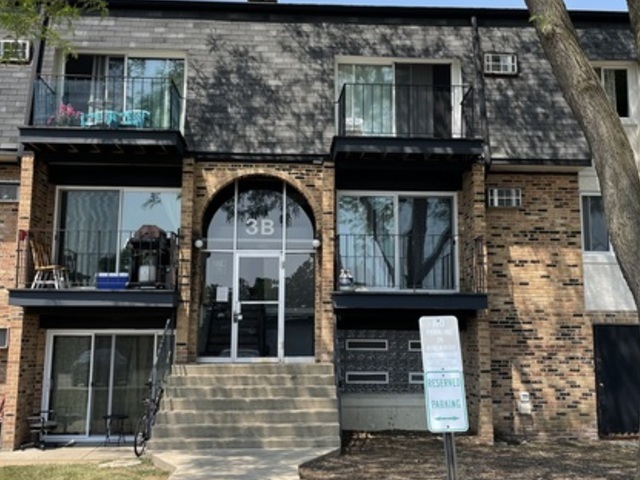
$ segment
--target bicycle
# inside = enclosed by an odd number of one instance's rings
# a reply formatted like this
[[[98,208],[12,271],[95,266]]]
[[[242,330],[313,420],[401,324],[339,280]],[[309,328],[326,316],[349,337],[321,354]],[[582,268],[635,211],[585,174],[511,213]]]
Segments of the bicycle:
[[[156,415],[159,410],[163,389],[158,386],[154,396],[152,393],[152,386],[150,386],[149,396],[143,400],[145,408],[143,415],[138,419],[134,437],[134,451],[136,456],[139,457],[143,455],[146,449],[148,440],[151,438],[151,434],[152,428],[155,423]]]

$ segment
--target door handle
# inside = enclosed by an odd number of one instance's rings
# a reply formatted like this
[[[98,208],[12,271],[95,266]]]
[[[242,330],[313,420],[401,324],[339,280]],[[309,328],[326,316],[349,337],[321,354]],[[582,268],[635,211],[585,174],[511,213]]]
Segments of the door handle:
[[[238,312],[233,314],[233,320],[236,324],[237,323],[243,320],[243,314]]]

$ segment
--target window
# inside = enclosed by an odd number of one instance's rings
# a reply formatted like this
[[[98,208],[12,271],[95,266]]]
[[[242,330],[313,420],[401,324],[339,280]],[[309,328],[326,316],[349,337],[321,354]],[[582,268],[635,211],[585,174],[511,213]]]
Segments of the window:
[[[517,55],[513,54],[499,53],[488,53],[484,55],[484,70],[485,74],[506,75],[518,75],[518,68]]]
[[[30,59],[30,42],[23,40],[17,40],[5,39],[0,41],[0,62],[21,63],[28,63]]]
[[[347,384],[389,384],[389,372],[346,372],[345,376]]]
[[[83,126],[95,126],[96,118],[112,127],[113,122],[122,126],[144,128],[176,128],[179,124],[184,83],[184,60],[176,58],[152,58],[130,55],[103,55],[81,54],[76,57],[68,58],[65,65],[65,81],[62,103],[73,107],[74,111],[82,113]]]
[[[388,351],[388,340],[364,339],[348,339],[346,342],[346,349],[349,350],[372,351]]]
[[[620,117],[625,118],[630,117],[629,87],[628,70],[626,67],[596,67],[595,70],[599,78],[606,93]]]
[[[520,207],[522,203],[521,193],[521,189],[517,188],[490,188],[488,191],[488,205],[491,207]]]
[[[607,252],[610,250],[607,227],[605,221],[603,204],[601,196],[594,196],[584,195],[582,198],[582,216],[583,238],[583,248],[585,252]]]
[[[69,189],[65,188],[60,190],[59,205],[59,260],[69,268],[72,285],[92,285],[98,272],[116,273],[129,271],[132,253],[127,243],[143,227],[155,227],[166,233],[177,232],[180,225],[180,198],[178,190],[107,189]]]
[[[338,195],[339,267],[350,271],[353,276],[355,288],[443,290],[454,290],[456,285],[456,254],[454,238],[454,197],[450,194],[435,195],[372,193],[359,192],[349,193],[345,192]]]
[[[349,63],[339,64],[337,68],[339,121],[344,135],[366,135],[385,136],[389,135],[451,137],[454,123],[452,119],[454,105],[459,105],[463,94],[460,86],[452,86],[452,64],[400,63],[388,62],[369,64]]]
[[[19,184],[16,182],[8,182],[0,181],[0,202],[15,202],[19,200]]]

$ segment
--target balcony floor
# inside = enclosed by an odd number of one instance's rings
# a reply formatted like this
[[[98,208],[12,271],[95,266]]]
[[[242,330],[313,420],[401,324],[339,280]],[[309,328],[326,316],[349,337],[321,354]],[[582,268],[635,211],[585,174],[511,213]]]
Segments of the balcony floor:
[[[122,308],[135,308],[140,307],[149,308],[172,309],[177,307],[179,298],[174,290],[148,289],[104,290],[95,289],[9,289],[9,305],[31,308],[76,308],[99,307]]]
[[[435,160],[439,161],[455,159],[460,160],[472,160],[480,157],[483,153],[483,139],[446,138],[448,139],[391,137],[387,136],[380,137],[372,136],[335,136],[331,148],[331,157],[336,161],[351,159],[372,160],[376,159],[393,160]]]
[[[352,310],[404,310],[427,311],[469,310],[474,311],[486,309],[488,305],[488,298],[486,293],[461,293],[457,292],[445,293],[392,292],[384,292],[338,291],[333,293],[333,307],[336,312]]]
[[[181,158],[186,149],[186,143],[181,133],[174,130],[129,129],[111,129],[32,127],[20,127],[20,141],[27,148],[38,153],[49,155],[63,155],[86,154],[119,155],[133,155],[151,157],[155,160]]]

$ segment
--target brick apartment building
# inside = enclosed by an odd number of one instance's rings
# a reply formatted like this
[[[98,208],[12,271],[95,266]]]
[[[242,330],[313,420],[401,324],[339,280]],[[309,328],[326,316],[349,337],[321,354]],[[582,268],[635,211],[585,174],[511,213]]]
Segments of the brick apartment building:
[[[175,363],[154,438],[158,448],[180,437],[184,447],[337,445],[339,427],[349,430],[426,429],[418,321],[424,315],[455,315],[459,320],[471,434],[488,443],[498,436],[546,435],[587,438],[638,432],[640,338],[635,309],[609,246],[588,146],[557,86],[525,10],[320,6],[253,2],[111,1],[107,17],[85,16],[74,23],[75,58],[27,43],[1,42],[9,61],[0,65],[0,341],[0,399],[4,399],[2,449],[16,448],[29,437],[27,418],[37,411],[51,411],[57,423],[48,441],[102,441],[110,414],[124,416],[123,434],[132,434],[158,342],[168,318],[175,331]],[[628,17],[621,13],[572,12],[581,41],[621,115],[636,151],[640,151],[639,78]],[[243,444],[240,421],[220,419],[242,403],[257,411],[245,429],[269,425],[270,439],[253,430]],[[286,386],[249,388],[274,371],[288,377]],[[241,377],[245,390],[228,394],[218,373]],[[209,437],[228,423],[238,423],[222,440]],[[296,399],[266,405],[291,393]],[[521,408],[528,394],[532,411]]]

